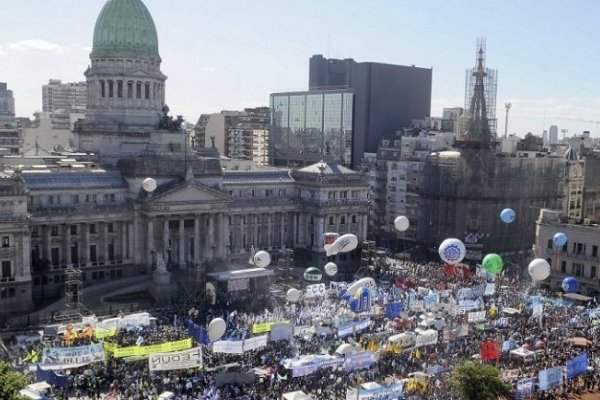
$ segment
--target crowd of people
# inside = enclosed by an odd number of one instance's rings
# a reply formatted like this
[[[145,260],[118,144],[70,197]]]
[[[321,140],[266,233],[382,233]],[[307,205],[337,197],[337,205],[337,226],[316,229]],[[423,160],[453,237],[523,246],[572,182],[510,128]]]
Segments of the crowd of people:
[[[405,382],[412,376],[419,376],[423,385],[417,390],[404,392],[403,399],[460,399],[448,381],[455,366],[468,361],[491,363],[502,371],[517,371],[506,379],[510,383],[538,375],[541,370],[552,367],[564,367],[569,359],[586,352],[589,362],[589,371],[574,379],[565,379],[563,384],[542,391],[538,389],[532,399],[569,399],[586,392],[599,392],[600,376],[597,368],[600,358],[595,344],[598,322],[590,311],[597,307],[595,300],[579,305],[558,299],[556,295],[533,285],[532,281],[503,277],[495,279],[495,293],[486,295],[473,290],[480,310],[486,311],[486,323],[468,323],[467,312],[460,312],[460,290],[482,287],[490,278],[480,276],[473,270],[447,270],[441,264],[388,259],[384,266],[371,271],[379,286],[373,290],[373,305],[369,311],[360,315],[352,312],[337,290],[330,290],[325,296],[293,303],[283,303],[271,309],[251,310],[226,295],[209,310],[210,318],[221,317],[228,323],[222,340],[240,340],[252,337],[254,323],[290,320],[297,328],[293,339],[269,342],[267,346],[239,354],[214,353],[210,345],[194,343],[203,347],[203,366],[199,369],[150,372],[147,360],[106,357],[106,361],[64,371],[68,377],[68,387],[53,390],[54,399],[80,398],[95,399],[107,398],[135,400],[156,400],[161,393],[171,392],[176,400],[223,400],[227,399],[268,400],[280,399],[285,392],[302,391],[316,399],[345,399],[348,388],[357,388],[367,382]],[[324,368],[305,376],[295,376],[283,361],[311,354],[333,354],[343,342],[378,353],[378,360],[368,368],[348,372],[339,366]],[[183,316],[188,317],[186,310],[173,310],[173,314],[148,326],[119,328],[115,335],[103,340],[122,347],[165,343],[190,337]],[[445,323],[440,328],[437,343],[400,351],[387,340],[390,336],[417,328],[420,314],[432,312]],[[504,349],[494,360],[479,360],[482,342],[510,343],[533,352],[533,357],[519,357]],[[253,384],[220,384],[218,376],[225,372],[254,373]],[[369,326],[346,337],[339,337],[337,327],[347,322],[359,320],[367,315],[371,318]],[[413,307],[425,294],[441,293],[436,305],[428,309]],[[388,318],[383,312],[385,304],[402,301],[404,309],[399,316]],[[443,330],[469,324],[468,335],[445,339]],[[35,350],[41,354],[42,347],[65,345],[58,343],[59,337],[50,342],[40,342]],[[543,315],[534,317],[531,299],[543,305]],[[21,358],[33,350],[29,348],[12,354]],[[431,373],[428,368],[439,365],[438,372]],[[584,338],[590,341],[574,342],[570,338]],[[505,310],[518,310],[506,315]],[[87,343],[80,339],[77,344]],[[204,325],[206,321],[195,321]]]

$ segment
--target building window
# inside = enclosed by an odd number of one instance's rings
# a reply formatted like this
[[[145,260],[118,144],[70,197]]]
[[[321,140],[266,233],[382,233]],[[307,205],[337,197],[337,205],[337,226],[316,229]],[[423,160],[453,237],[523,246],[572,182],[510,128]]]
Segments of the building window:
[[[583,268],[583,264],[577,263],[573,263],[573,274],[576,276],[581,276],[582,274]]]
[[[595,277],[596,279],[596,271],[597,267],[595,266],[591,266],[590,271],[590,278],[594,279]]]
[[[51,236],[58,236],[58,226],[51,226]]]
[[[2,239],[2,247],[10,247],[10,237],[8,236],[3,236]]]
[[[128,98],[132,98],[133,96],[133,82],[131,81],[130,80],[127,84],[127,96]]]
[[[117,96],[118,98],[122,98],[123,96],[123,82],[122,80],[118,80],[117,83]]]
[[[39,235],[39,229],[36,225],[36,227],[32,227],[31,236],[34,237],[38,237]]]
[[[79,226],[75,225],[70,225],[70,231],[71,235],[77,235],[77,227]]]
[[[86,194],[85,198],[85,202],[88,203],[90,202],[90,195],[88,194]]]
[[[114,94],[113,91],[113,82],[112,80],[108,80],[108,97],[112,98]]]
[[[341,216],[340,217],[340,224],[344,225],[346,222],[345,216],[343,215]]]
[[[54,197],[53,195],[49,195],[48,198],[48,203],[52,205],[53,203],[54,205]]]
[[[330,216],[329,219],[329,225],[333,225],[334,223],[334,216]]]
[[[593,245],[592,248],[592,255],[593,257],[597,257],[598,255],[598,247],[597,245]]]
[[[109,197],[109,201],[112,203],[116,202],[115,201],[115,194],[110,194]]]
[[[100,80],[101,92],[101,97],[104,98],[106,93],[105,92],[105,84],[104,80]]]
[[[96,245],[90,245],[89,248],[90,261],[93,263],[95,263],[97,262]]]
[[[15,289],[16,288],[2,288],[4,289],[0,290],[0,298],[6,298],[15,297],[16,292]]]
[[[352,218],[352,222],[353,224],[357,222],[357,220],[356,215],[352,215],[351,218]]]
[[[54,266],[58,266],[60,262],[60,251],[58,247],[55,247],[51,248],[51,264]]]
[[[150,85],[149,83],[145,83],[144,91],[145,99],[149,99],[150,97]]]
[[[107,224],[107,229],[109,233],[113,233],[114,231],[114,225],[112,222]]]
[[[12,274],[11,261],[9,260],[5,261],[2,261],[2,265],[1,263],[2,269],[2,279],[8,279],[12,278]]]
[[[273,189],[266,189],[265,192],[265,197],[272,197],[273,195]]]
[[[561,265],[560,272],[562,273],[566,273],[566,262],[564,259],[562,262],[561,260]]]
[[[109,261],[113,261],[115,259],[114,254],[114,243],[109,243],[108,246],[108,257]]]
[[[347,199],[348,197],[348,192],[346,191],[340,191],[340,199]]]
[[[92,201],[93,203],[97,203],[97,194],[92,194]]]
[[[141,82],[137,82],[136,85],[136,97],[137,99],[141,99],[142,93],[141,94],[142,88],[142,84]]]
[[[72,199],[74,204],[79,204],[79,196],[80,195],[76,194],[74,195],[73,195]]]
[[[553,247],[553,241],[552,239],[548,239],[547,245],[547,249],[552,249]]]
[[[90,224],[89,227],[89,233],[91,234],[95,234],[96,232],[96,225],[94,224]]]

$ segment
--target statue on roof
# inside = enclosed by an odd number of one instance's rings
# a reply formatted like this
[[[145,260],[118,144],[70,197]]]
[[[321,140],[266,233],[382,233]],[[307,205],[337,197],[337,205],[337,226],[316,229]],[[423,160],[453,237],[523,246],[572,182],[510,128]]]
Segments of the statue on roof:
[[[181,131],[184,121],[183,116],[179,115],[174,120],[173,117],[168,115],[169,111],[170,111],[169,106],[165,104],[162,109],[163,115],[159,122],[159,129],[170,131]]]

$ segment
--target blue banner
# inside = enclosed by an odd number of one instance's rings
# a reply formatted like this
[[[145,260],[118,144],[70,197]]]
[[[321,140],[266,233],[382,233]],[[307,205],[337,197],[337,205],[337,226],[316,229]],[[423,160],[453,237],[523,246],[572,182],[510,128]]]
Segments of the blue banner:
[[[356,370],[361,369],[369,368],[372,364],[376,362],[378,358],[377,353],[369,351],[362,351],[360,352],[352,353],[345,356],[344,364],[344,368],[346,372],[351,372]]]
[[[353,321],[339,326],[338,331],[338,337],[341,338],[351,335],[355,333],[369,328],[371,321],[369,317],[367,319],[359,321]]]
[[[517,382],[516,386],[515,399],[521,399],[526,398],[535,394],[535,378],[527,378],[529,379],[524,379]]]
[[[210,340],[208,336],[207,330],[202,326],[195,323],[191,319],[187,321],[188,334],[197,342],[206,345],[210,345]]]
[[[58,374],[51,370],[42,370],[38,364],[36,373],[38,381],[45,381],[49,384],[55,387],[59,388],[63,388],[68,386],[67,376]]]
[[[556,368],[551,368],[543,370],[539,372],[539,382],[540,390],[546,390],[552,387],[558,386],[562,385],[563,381],[563,376],[562,367],[554,367]]]
[[[567,361],[567,378],[570,379],[575,378],[586,373],[587,373],[588,361],[588,357],[586,353],[583,353]]]
[[[396,303],[389,303],[385,305],[385,315],[388,319],[392,319],[399,316],[404,310],[404,308],[403,303],[399,302],[394,302]]]

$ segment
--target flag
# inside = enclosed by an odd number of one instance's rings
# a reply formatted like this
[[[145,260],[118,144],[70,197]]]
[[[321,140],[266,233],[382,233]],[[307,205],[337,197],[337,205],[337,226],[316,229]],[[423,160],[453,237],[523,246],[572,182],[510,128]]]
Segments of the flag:
[[[493,341],[485,341],[487,342],[482,342],[481,347],[481,361],[491,360],[499,358],[500,354],[500,349],[497,342]]]

